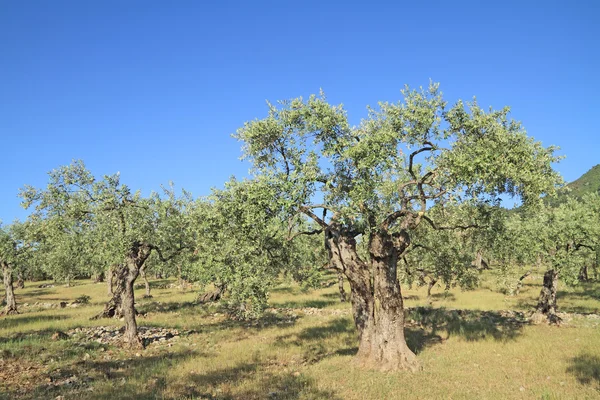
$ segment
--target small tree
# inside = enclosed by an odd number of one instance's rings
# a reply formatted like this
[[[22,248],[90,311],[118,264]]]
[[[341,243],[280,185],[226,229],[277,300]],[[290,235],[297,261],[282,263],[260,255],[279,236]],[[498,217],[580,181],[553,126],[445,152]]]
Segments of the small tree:
[[[407,347],[404,335],[403,303],[397,270],[398,262],[410,247],[414,230],[424,223],[437,230],[441,226],[430,216],[432,207],[442,207],[448,202],[483,202],[504,193],[518,196],[526,203],[535,202],[543,191],[552,191],[559,178],[550,165],[556,160],[552,148],[545,148],[528,137],[519,123],[509,118],[509,109],[484,111],[475,101],[466,107],[461,101],[449,109],[435,83],[426,90],[403,90],[404,101],[397,104],[380,103],[378,110],[369,109],[369,116],[356,127],[350,127],[343,107],[329,105],[323,96],[312,96],[306,101],[300,98],[281,102],[279,106],[270,104],[267,118],[246,123],[235,136],[244,143],[244,156],[253,163],[255,174],[282,187],[280,201],[301,222],[300,213],[320,227],[311,233],[323,233],[331,265],[344,274],[350,284],[354,321],[359,333],[358,361],[363,365],[384,370],[419,369],[415,354]],[[356,242],[359,235],[368,247],[368,257],[363,259],[357,251]]]
[[[0,221],[0,266],[2,267],[3,279],[5,290],[5,305],[4,309],[0,314],[8,315],[13,314],[18,314],[17,304],[14,293],[14,276],[17,269],[21,271],[26,268],[30,258],[32,248],[28,238],[27,228],[25,224],[16,221],[8,226],[3,226]]]

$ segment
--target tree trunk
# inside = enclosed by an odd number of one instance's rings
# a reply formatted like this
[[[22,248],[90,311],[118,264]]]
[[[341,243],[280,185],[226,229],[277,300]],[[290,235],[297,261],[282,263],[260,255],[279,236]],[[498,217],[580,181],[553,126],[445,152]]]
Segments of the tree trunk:
[[[536,308],[536,313],[541,315],[547,318],[548,322],[553,323],[560,323],[560,318],[556,315],[557,309],[557,303],[556,299],[558,278],[558,272],[552,269],[547,271],[544,275],[543,284],[539,297],[538,304]]]
[[[369,243],[369,250],[373,269],[374,305],[374,317],[368,328],[363,334],[363,339],[369,347],[359,346],[359,360],[364,365],[386,371],[407,370],[414,371],[419,370],[420,366],[415,355],[407,346],[404,333],[404,308],[400,285],[397,276],[397,267],[398,255],[403,253],[410,242],[407,234],[402,234],[394,237],[386,232],[372,232]]]
[[[340,297],[340,301],[342,302],[346,302],[347,300],[346,291],[345,293],[344,284],[344,280],[343,275],[342,273],[338,271],[337,275],[338,277],[338,286]]]
[[[144,281],[145,287],[145,293],[144,298],[152,298],[150,285],[148,279],[147,280],[147,275],[144,267],[143,266],[140,270],[140,273]]]
[[[122,297],[125,290],[125,283],[127,272],[127,267],[123,264],[117,264],[110,267],[108,276],[107,278],[109,294],[111,298],[106,304],[102,312],[91,319],[110,318],[119,318],[123,317],[122,304]]]
[[[5,288],[6,297],[5,300],[6,304],[4,309],[2,313],[3,315],[18,314],[17,306],[14,294],[13,282],[12,271],[9,264],[6,262],[2,262],[3,276],[3,280]]]
[[[17,279],[16,288],[20,289],[24,289],[25,288],[24,279],[22,272],[19,272],[17,276]]]
[[[427,301],[430,305],[433,303],[431,295],[431,291],[437,282],[437,279],[431,278],[428,284],[427,293]]]
[[[123,316],[125,323],[125,331],[123,337],[123,343],[126,347],[133,348],[143,348],[142,340],[139,338],[136,317],[135,303],[134,290],[134,283],[140,272],[140,268],[138,256],[138,252],[132,251],[128,258],[124,269],[126,272],[124,284],[124,290],[122,296],[122,306]]]
[[[105,277],[104,276],[104,272],[100,272],[100,273],[94,275],[94,283],[100,283],[104,282]]]
[[[531,270],[529,270],[519,278],[515,292],[515,295],[519,295],[520,293],[520,291],[523,285],[523,280],[528,276],[531,274]]]
[[[586,282],[589,281],[588,268],[587,264],[586,266],[585,264],[580,270],[578,279],[582,282]]]
[[[408,235],[403,237],[404,243],[398,253],[392,236],[384,233],[373,234],[369,244],[373,273],[373,283],[369,266],[361,260],[357,252],[354,237],[339,231],[333,223],[325,231],[326,247],[329,253],[331,265],[344,272],[350,284],[354,319],[359,335],[359,348],[356,358],[359,364],[368,368],[390,371],[402,369],[414,371],[420,368],[415,355],[407,346],[404,334],[404,315],[402,295],[397,277],[397,266],[398,256],[408,245]]]
[[[202,304],[211,302],[215,302],[221,299],[222,296],[227,286],[224,284],[219,284],[221,285],[216,285],[216,289],[214,291],[205,293],[198,296],[197,301],[198,303]]]

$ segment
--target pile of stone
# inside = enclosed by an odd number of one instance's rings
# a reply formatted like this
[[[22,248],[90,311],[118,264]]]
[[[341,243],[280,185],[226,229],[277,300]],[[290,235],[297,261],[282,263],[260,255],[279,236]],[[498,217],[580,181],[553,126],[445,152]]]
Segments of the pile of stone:
[[[118,344],[124,332],[124,327],[106,326],[99,326],[97,327],[77,328],[67,332],[67,335],[71,338],[81,339],[89,341],[94,341],[101,344]],[[160,343],[178,339],[181,335],[179,330],[175,329],[152,327],[139,327],[138,330],[139,335],[145,345],[148,345],[155,342]],[[183,334],[189,334],[193,332],[187,331]]]
[[[26,303],[19,305],[19,307],[30,308],[48,309],[61,308],[74,308],[81,307],[83,304],[77,301],[72,302],[66,302],[52,303],[40,302],[36,302],[32,304]]]

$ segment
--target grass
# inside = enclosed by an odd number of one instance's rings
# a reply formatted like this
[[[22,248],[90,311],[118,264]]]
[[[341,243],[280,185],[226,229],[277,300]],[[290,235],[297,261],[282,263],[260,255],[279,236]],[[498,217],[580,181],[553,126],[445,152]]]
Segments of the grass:
[[[338,302],[336,287],[304,292],[294,284],[284,284],[273,291],[270,302],[274,308],[286,308],[285,312],[274,310],[255,323],[229,321],[215,305],[198,306],[193,303],[196,292],[154,287],[152,299],[142,299],[143,289],[137,291],[138,309],[147,316],[138,319],[139,325],[175,328],[193,331],[167,344],[151,346],[140,352],[126,351],[116,347],[71,339],[54,341],[50,339],[54,332],[87,326],[121,324],[114,320],[89,321],[99,311],[107,297],[105,285],[81,281],[71,288],[61,287],[40,289],[32,284],[16,293],[19,304],[71,302],[83,295],[90,296],[89,303],[76,308],[52,309],[21,308],[22,314],[0,318],[0,399],[36,399],[63,396],[67,399],[106,399],[125,398],[148,399],[399,399],[407,398],[498,399],[583,399],[600,398],[600,334],[597,320],[592,318],[574,319],[561,328],[519,323],[499,310],[527,311],[535,304],[542,277],[538,274],[527,280],[519,296],[507,297],[495,291],[492,282],[474,291],[433,289],[433,308],[427,308],[426,288],[403,288],[407,307],[411,307],[406,332],[409,345],[417,354],[424,367],[421,373],[382,373],[358,369],[352,362],[357,343],[349,304]],[[565,312],[596,313],[600,307],[600,284],[587,284],[577,288],[560,287],[559,306]]]

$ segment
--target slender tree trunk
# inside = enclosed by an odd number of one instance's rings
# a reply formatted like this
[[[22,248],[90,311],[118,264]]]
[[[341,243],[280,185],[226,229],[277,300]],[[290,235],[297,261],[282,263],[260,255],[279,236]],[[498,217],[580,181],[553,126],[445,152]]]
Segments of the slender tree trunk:
[[[540,314],[547,318],[550,323],[560,323],[560,318],[556,315],[557,309],[557,303],[556,299],[558,278],[558,272],[553,269],[548,271],[544,274],[543,285],[539,297],[538,304],[536,308],[536,313]]]
[[[340,301],[342,302],[346,302],[347,300],[346,291],[345,293],[344,284],[344,280],[343,275],[342,273],[338,271],[337,275],[338,277],[338,286],[340,297]]]
[[[144,267],[143,266],[140,270],[140,273],[144,281],[145,287],[145,293],[144,297],[146,298],[150,298],[152,297],[151,292],[151,290],[149,282],[147,278],[147,275]]]
[[[528,276],[531,274],[531,270],[529,270],[519,278],[515,292],[516,296],[520,294],[520,291],[523,285],[523,280]]]
[[[134,283],[140,272],[140,268],[137,257],[137,252],[133,252],[128,258],[125,267],[126,270],[124,290],[122,296],[122,306],[123,316],[125,323],[125,330],[123,340],[124,345],[131,348],[142,348],[143,345],[139,337],[136,316],[134,290]]]
[[[434,287],[437,282],[437,279],[431,278],[428,284],[427,293],[427,301],[430,305],[431,304],[433,303],[431,293],[432,288]]]
[[[17,279],[16,288],[20,289],[24,289],[25,287],[23,273],[21,272],[19,272],[17,276]]]
[[[14,294],[13,282],[12,271],[9,264],[5,262],[2,262],[3,276],[3,280],[5,288],[6,297],[5,300],[6,304],[2,314],[7,315],[14,314],[18,314],[17,306]]]
[[[587,264],[586,266],[585,264],[580,270],[579,275],[579,281],[584,282],[585,282],[589,281],[588,268]]]

